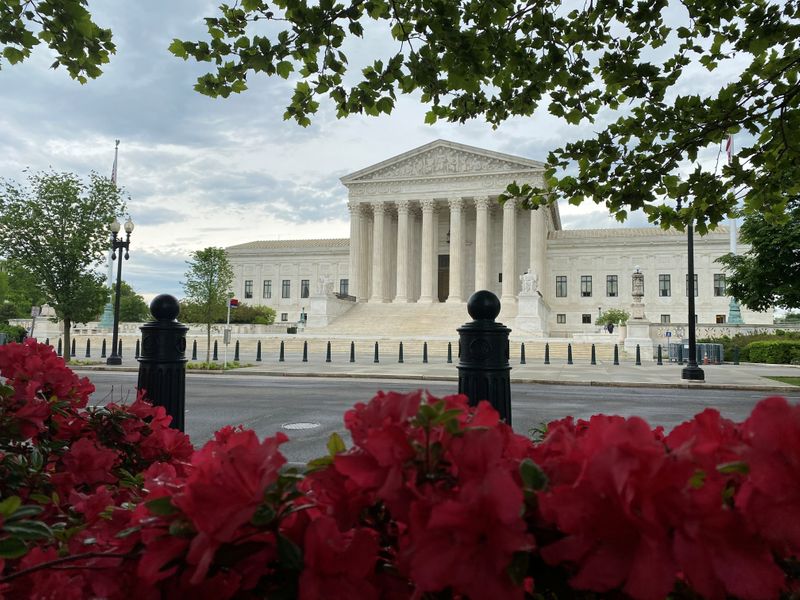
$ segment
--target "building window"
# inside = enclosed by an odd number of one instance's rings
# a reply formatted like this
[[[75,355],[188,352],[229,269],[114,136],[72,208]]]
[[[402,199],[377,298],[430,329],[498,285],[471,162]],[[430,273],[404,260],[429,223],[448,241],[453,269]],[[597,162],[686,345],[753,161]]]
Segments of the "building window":
[[[585,324],[591,324],[592,322],[592,315],[590,314],[586,313],[582,314],[582,323]]]
[[[671,276],[668,274],[659,274],[659,297],[667,297],[671,296]]]
[[[661,314],[660,319],[660,323],[663,324],[670,324],[671,320],[669,314]]]
[[[715,316],[715,320],[717,324],[725,324],[726,322],[726,315],[724,314],[718,314]]]
[[[556,322],[559,324],[565,324],[566,322],[566,314],[560,313],[556,315]]]
[[[583,275],[585,276],[581,276],[581,297],[592,297],[592,277],[587,275]]]
[[[606,282],[606,293],[608,297],[618,297],[618,275],[607,275]]]
[[[501,283],[502,283],[503,279],[503,275],[501,271],[498,275],[498,282]]]
[[[272,284],[271,280],[264,280],[263,283],[263,290],[262,294],[264,298],[268,299],[272,297]]]
[[[302,279],[304,280],[301,280],[301,298],[308,298],[309,296],[309,284],[310,280],[306,279]]]
[[[340,295],[346,296],[349,295],[349,279],[340,279]]]
[[[567,276],[556,276],[556,297],[567,297]]]
[[[283,322],[287,322],[288,320],[288,313],[284,312],[282,313],[281,314],[281,321]]]
[[[282,280],[282,298],[290,298],[290,280]]]
[[[719,297],[726,295],[726,283],[724,274],[714,274],[714,296]]]
[[[253,296],[253,281],[251,280],[245,280],[244,285],[244,297],[247,299],[251,299]]]
[[[698,275],[694,273],[694,296],[697,297],[699,296]],[[686,284],[686,288],[685,295],[688,297],[689,284],[688,273],[685,280]]]

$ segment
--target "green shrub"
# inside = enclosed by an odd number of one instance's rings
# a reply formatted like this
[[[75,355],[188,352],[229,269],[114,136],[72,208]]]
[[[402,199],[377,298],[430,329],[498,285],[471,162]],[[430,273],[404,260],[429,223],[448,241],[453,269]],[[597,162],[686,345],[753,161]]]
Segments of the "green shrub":
[[[761,341],[751,342],[745,349],[749,362],[753,362],[773,364],[800,364],[800,341],[796,340],[776,340],[772,341]]]
[[[733,360],[735,347],[739,349],[739,360],[743,362],[750,362],[750,352],[748,347],[752,342],[791,340],[800,340],[800,332],[794,331],[780,330],[780,333],[772,334],[761,333],[747,334],[738,334],[734,336],[724,336],[713,338],[704,338],[696,340],[699,343],[715,343],[723,345],[725,360]]]
[[[608,309],[599,316],[596,320],[596,325],[606,325],[610,324],[617,325],[625,325],[630,316],[627,311],[619,309]]]
[[[11,342],[21,342],[23,338],[27,333],[26,328],[19,326],[12,325],[0,323],[0,333],[4,333],[7,337],[6,341],[10,343]]]

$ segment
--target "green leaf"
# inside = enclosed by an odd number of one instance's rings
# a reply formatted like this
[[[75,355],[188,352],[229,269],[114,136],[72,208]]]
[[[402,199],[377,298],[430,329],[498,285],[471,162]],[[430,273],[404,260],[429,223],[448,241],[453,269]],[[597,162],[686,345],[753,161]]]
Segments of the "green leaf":
[[[704,470],[698,469],[694,473],[689,480],[689,484],[692,488],[697,489],[702,488],[705,482],[707,475]]]
[[[177,513],[178,509],[172,505],[171,500],[167,495],[144,503],[151,513],[158,516],[169,516]]]
[[[168,50],[174,55],[185,60],[188,59],[189,54],[185,47],[183,42],[178,39],[173,39],[172,43],[169,45]]]
[[[337,432],[333,432],[330,436],[327,443],[327,448],[331,457],[335,455],[346,451],[346,446],[342,438]]]
[[[44,510],[42,506],[34,505],[25,505],[18,508],[8,520],[13,521],[24,519],[35,516],[41,514]]]
[[[2,501],[0,504],[0,515],[6,518],[10,516],[21,506],[22,502],[20,496],[10,496]]]
[[[284,79],[286,79],[289,77],[290,73],[294,71],[294,66],[291,62],[287,61],[280,61],[276,66],[276,71],[278,75]]]
[[[17,538],[8,538],[0,540],[0,558],[7,559],[15,559],[25,555],[27,552],[27,547],[23,541]]]
[[[537,491],[541,491],[546,488],[548,481],[547,475],[544,472],[532,459],[526,458],[520,462],[520,475],[525,487]]]
[[[717,471],[722,474],[748,474],[750,470],[749,466],[746,462],[742,461],[735,461],[718,465],[717,466]]]
[[[22,520],[24,521],[8,522],[3,525],[3,531],[21,539],[31,540],[44,539],[52,538],[52,530],[45,524],[38,521]]]
[[[303,569],[303,557],[301,549],[288,538],[278,533],[277,538],[278,560],[282,566],[291,570],[300,571]]]

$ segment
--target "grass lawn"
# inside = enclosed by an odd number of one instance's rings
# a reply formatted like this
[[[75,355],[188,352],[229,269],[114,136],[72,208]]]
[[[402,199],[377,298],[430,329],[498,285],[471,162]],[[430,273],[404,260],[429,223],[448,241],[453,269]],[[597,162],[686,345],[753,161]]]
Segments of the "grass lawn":
[[[800,386],[800,377],[796,376],[771,376],[767,378],[777,381],[790,384],[797,386]]]

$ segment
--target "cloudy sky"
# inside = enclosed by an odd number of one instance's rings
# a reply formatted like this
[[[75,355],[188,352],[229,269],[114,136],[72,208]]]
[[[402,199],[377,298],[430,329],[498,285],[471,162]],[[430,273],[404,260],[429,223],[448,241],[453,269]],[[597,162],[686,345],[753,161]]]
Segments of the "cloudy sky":
[[[129,211],[135,223],[130,259],[124,266],[123,277],[147,298],[160,292],[182,296],[181,283],[190,251],[210,246],[224,246],[260,239],[347,237],[346,189],[337,181],[342,176],[439,138],[545,161],[548,150],[591,130],[566,125],[542,111],[532,118],[511,120],[496,130],[483,123],[423,125],[425,107],[406,95],[391,116],[337,119],[325,102],[311,126],[305,129],[281,117],[290,96],[290,85],[281,79],[251,78],[247,93],[226,99],[211,99],[192,91],[196,77],[206,71],[203,65],[174,58],[166,49],[173,38],[204,39],[203,17],[216,14],[215,2],[140,0],[136,2],[89,3],[98,24],[112,28],[118,51],[99,79],[80,86],[62,70],[49,70],[52,58],[46,48],[37,49],[29,61],[0,71],[0,177],[21,180],[24,168],[71,171],[85,176],[91,169],[110,176],[116,139],[121,139],[118,181],[129,197]],[[562,222],[569,228],[620,226],[601,207],[585,205],[581,207],[561,206]],[[387,43],[376,31],[354,50],[364,61],[387,48]],[[708,73],[687,72],[683,84],[694,90],[709,84]],[[625,226],[640,226],[646,222],[641,215],[633,215]]]

